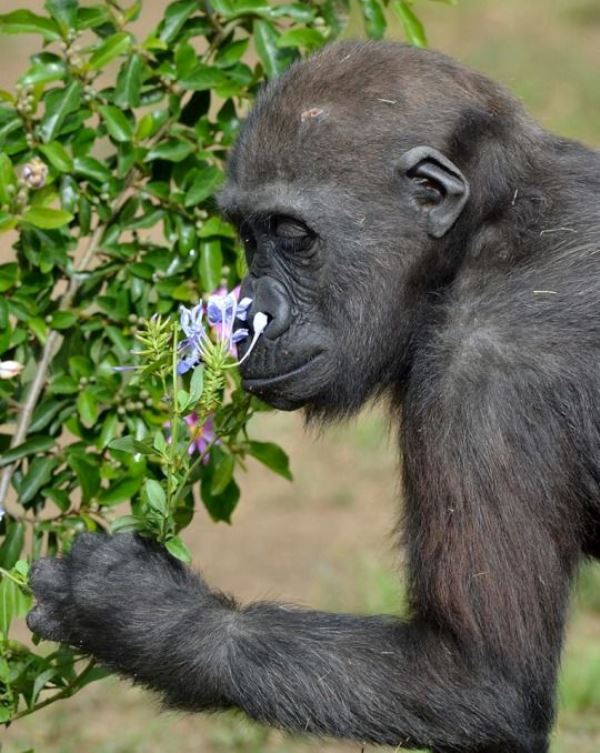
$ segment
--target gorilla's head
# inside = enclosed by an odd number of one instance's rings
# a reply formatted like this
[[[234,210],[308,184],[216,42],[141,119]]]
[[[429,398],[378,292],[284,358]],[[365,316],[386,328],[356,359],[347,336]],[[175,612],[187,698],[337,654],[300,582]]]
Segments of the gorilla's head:
[[[264,311],[271,321],[242,369],[243,387],[278,408],[291,409],[305,405],[312,414],[341,414],[355,410],[370,396],[401,380],[410,364],[411,345],[424,323],[424,307],[451,278],[476,217],[484,211],[481,200],[474,208],[467,179],[477,141],[501,142],[499,121],[508,133],[511,121],[522,117],[519,108],[501,88],[474,73],[470,74],[444,56],[394,44],[345,43],[330,46],[265,87],[246,123],[229,162],[229,180],[220,197],[221,210],[237,225],[246,250],[249,272],[242,286],[242,295],[253,298],[252,312]]]

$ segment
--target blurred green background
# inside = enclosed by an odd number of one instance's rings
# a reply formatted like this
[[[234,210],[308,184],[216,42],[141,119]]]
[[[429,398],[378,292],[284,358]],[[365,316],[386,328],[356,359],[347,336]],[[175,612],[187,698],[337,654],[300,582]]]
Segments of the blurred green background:
[[[328,430],[322,435],[305,435],[299,415],[278,414],[260,417],[264,438],[277,440],[290,452],[296,481],[291,485],[252,465],[243,481],[243,498],[232,527],[211,524],[203,510],[185,534],[197,564],[213,584],[236,594],[240,599],[281,598],[326,609],[378,612],[397,611],[402,602],[402,585],[396,574],[402,561],[394,549],[391,531],[398,514],[399,489],[394,436],[389,435],[386,416],[375,408],[350,426]],[[427,28],[431,45],[502,81],[521,98],[547,128],[600,147],[600,0],[461,0],[456,8],[428,0],[418,0],[415,6]],[[16,724],[1,737],[2,753],[20,753],[34,747],[37,753],[229,753],[337,753],[363,750],[359,744],[297,740],[251,725],[234,715],[215,717],[159,715],[157,702],[148,694],[113,680],[88,687],[82,693]],[[600,566],[585,569],[573,605],[561,682],[559,723],[553,742],[552,753],[598,753],[600,749]],[[2,38],[0,44],[0,88],[12,88],[30,53],[38,49],[34,38]],[[165,0],[146,0],[140,26],[150,28],[161,15]],[[41,8],[43,0],[0,0],[2,12],[18,7]],[[349,36],[361,36],[360,23],[352,21]]]

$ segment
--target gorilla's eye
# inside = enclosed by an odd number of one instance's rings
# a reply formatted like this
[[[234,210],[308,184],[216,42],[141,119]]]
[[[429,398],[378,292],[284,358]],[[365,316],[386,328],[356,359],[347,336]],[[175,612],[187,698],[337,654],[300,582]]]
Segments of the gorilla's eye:
[[[298,220],[282,215],[280,216],[275,216],[271,218],[270,228],[271,234],[281,239],[303,240],[313,235],[308,227]]]

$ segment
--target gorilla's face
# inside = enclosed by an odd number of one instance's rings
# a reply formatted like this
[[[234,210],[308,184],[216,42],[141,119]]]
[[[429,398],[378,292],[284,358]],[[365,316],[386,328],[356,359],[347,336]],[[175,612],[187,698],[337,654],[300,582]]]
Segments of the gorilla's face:
[[[244,388],[274,406],[286,410],[307,406],[318,411],[349,411],[361,404],[370,390],[376,388],[393,362],[402,336],[396,319],[392,280],[398,279],[402,267],[400,254],[383,253],[382,245],[390,249],[389,241],[380,234],[366,241],[365,228],[370,218],[358,210],[352,211],[352,200],[341,212],[335,186],[293,188],[292,184],[269,184],[247,193],[238,185],[230,183],[220,196],[223,210],[236,224],[245,247],[249,274],[242,282],[241,297],[250,297],[253,301],[248,317],[249,324],[258,311],[268,314],[269,323],[250,356],[241,367]],[[251,337],[238,348],[240,357],[246,352]]]
[[[456,222],[468,198],[468,184],[458,169],[438,151],[429,147],[407,147],[392,155],[380,144],[364,146],[350,127],[344,129],[333,121],[319,123],[324,111],[316,110],[315,124],[282,122],[281,108],[277,104],[257,106],[257,116],[251,116],[230,161],[229,181],[219,197],[223,213],[235,223],[245,247],[249,271],[240,294],[253,300],[248,317],[250,323],[257,312],[265,312],[270,322],[241,369],[244,388],[274,406],[289,410],[305,406],[311,415],[334,416],[354,411],[367,399],[401,378],[406,368],[411,337],[415,334],[427,287],[444,274],[445,255],[440,240]],[[303,144],[311,146],[305,154],[297,151]],[[270,136],[273,131],[280,141],[279,147]],[[245,354],[248,344],[240,346],[240,356]],[[380,125],[381,135],[390,132]]]

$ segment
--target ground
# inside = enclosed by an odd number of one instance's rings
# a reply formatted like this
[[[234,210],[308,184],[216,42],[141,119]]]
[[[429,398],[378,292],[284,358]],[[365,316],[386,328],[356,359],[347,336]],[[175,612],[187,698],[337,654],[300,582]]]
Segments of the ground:
[[[291,485],[254,464],[242,480],[243,496],[232,526],[214,525],[202,511],[186,534],[196,562],[212,584],[235,593],[239,599],[281,598],[326,609],[357,611],[395,611],[401,600],[400,564],[391,533],[400,505],[394,438],[388,436],[385,414],[371,411],[351,426],[328,430],[321,436],[305,435],[299,415],[274,414],[261,417],[257,435],[279,441],[291,454],[295,480]],[[549,128],[600,146],[600,87],[597,74],[600,67],[600,1],[594,0],[462,0],[457,8],[422,0],[415,6],[426,20],[431,44],[505,82]],[[14,725],[2,738],[2,753],[19,753],[33,747],[37,753],[271,753],[360,753],[361,746],[354,743],[326,743],[297,740],[245,723],[238,716],[206,717],[161,715],[151,695],[112,680],[92,685],[73,699],[58,704]],[[600,748],[600,567],[586,570],[573,609],[560,688],[560,717],[551,753],[596,753]],[[13,39],[3,40],[0,49],[0,87],[10,88],[25,62],[27,46]],[[155,18],[164,1],[146,2]],[[43,0],[19,3],[38,10]],[[15,7],[18,0],[4,0],[3,7]]]

